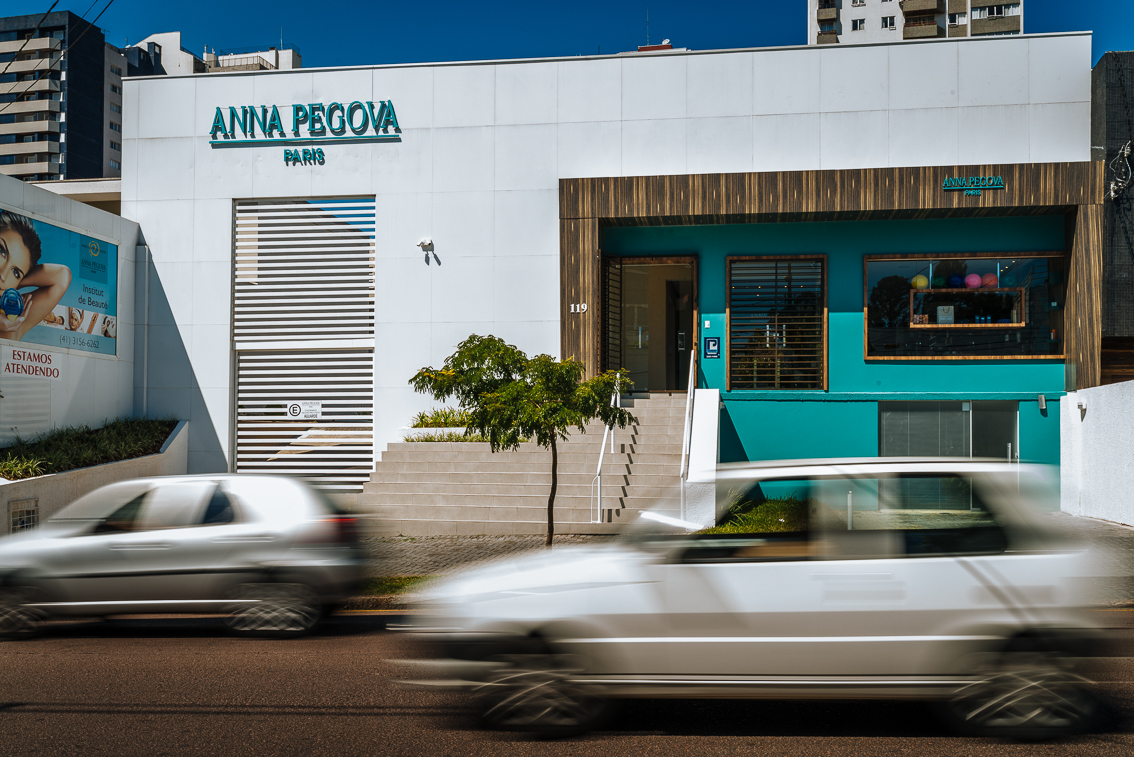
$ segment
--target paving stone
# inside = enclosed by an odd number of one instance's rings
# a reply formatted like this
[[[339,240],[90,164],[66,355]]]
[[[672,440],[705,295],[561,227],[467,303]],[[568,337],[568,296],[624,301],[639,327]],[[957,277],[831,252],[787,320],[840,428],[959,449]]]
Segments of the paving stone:
[[[375,537],[364,540],[370,559],[369,573],[373,576],[438,575],[453,573],[468,567],[504,558],[515,557],[545,549],[545,536],[477,536],[453,536]],[[552,548],[559,549],[610,542],[618,537],[613,535],[571,535],[555,535]]]

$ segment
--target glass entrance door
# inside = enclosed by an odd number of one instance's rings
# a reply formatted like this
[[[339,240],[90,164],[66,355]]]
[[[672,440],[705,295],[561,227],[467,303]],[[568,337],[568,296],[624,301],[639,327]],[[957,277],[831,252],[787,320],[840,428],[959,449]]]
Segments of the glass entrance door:
[[[695,302],[694,267],[692,263],[646,262],[629,262],[634,259],[623,258],[619,267],[619,302],[608,301],[604,309],[611,324],[617,324],[617,335],[607,328],[607,368],[623,368],[628,371],[635,392],[652,391],[683,391],[687,389],[689,366],[693,347]],[[619,356],[618,365],[613,365],[615,354]]]

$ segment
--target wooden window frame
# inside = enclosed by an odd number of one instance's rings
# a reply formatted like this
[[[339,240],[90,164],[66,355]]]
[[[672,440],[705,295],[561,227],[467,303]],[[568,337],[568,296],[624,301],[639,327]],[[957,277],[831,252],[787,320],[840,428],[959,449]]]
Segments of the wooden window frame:
[[[829,271],[828,254],[786,255],[726,256],[726,270],[725,291],[726,297],[725,320],[725,347],[723,356],[726,361],[726,391],[733,392],[731,364],[731,273],[733,264],[739,262],[762,261],[766,262],[779,261],[820,261],[822,266],[822,295],[821,299],[822,309],[821,387],[814,389],[738,389],[734,391],[770,392],[827,392],[829,387],[828,347],[829,342],[828,291],[828,277]]]
[[[863,359],[868,362],[903,361],[909,362],[993,360],[1040,360],[1065,361],[1066,341],[1066,323],[1064,323],[1064,334],[1061,343],[1064,347],[1063,353],[1049,355],[970,355],[912,356],[868,356],[868,340],[869,320],[868,309],[869,295],[868,264],[872,262],[921,260],[961,260],[1003,257],[1062,259],[1066,262],[1066,252],[1048,252],[1000,252],[958,253],[876,254],[863,256]],[[1063,312],[1067,311],[1065,294]],[[1024,324],[1010,324],[1009,327],[1018,327]],[[971,324],[971,328],[981,328],[977,324]],[[1067,278],[1065,270],[1064,285]]]

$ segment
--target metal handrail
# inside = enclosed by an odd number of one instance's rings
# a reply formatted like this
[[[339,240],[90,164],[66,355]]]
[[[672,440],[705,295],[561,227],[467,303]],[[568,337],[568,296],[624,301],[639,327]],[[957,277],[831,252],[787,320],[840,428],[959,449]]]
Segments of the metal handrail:
[[[602,523],[602,470],[608,435],[610,440],[610,452],[614,454],[614,428],[612,423],[604,428],[604,434],[601,446],[596,476],[592,479],[590,497],[590,523]],[[612,395],[611,407],[621,407],[620,392],[617,388]],[[597,499],[596,496],[596,482],[597,484]]]
[[[687,401],[683,432],[683,444],[680,463],[680,518],[685,521],[686,499],[685,485],[688,475],[688,461],[691,443],[693,400],[696,387],[696,372],[697,350],[695,346],[691,353],[689,376],[687,382]]]

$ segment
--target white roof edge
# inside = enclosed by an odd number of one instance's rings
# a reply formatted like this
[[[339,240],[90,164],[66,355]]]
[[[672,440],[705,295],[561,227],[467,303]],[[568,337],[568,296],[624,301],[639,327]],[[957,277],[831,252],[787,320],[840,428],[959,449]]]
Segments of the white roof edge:
[[[535,58],[493,59],[466,61],[444,61],[409,63],[374,64],[277,70],[271,71],[255,71],[123,77],[124,81],[159,80],[206,77],[229,76],[284,75],[318,72],[437,67],[469,66],[559,62],[593,60],[626,60],[628,54],[640,57],[667,57],[734,53],[803,50],[826,50],[856,47],[879,47],[972,42],[980,43],[1033,38],[1091,36],[1093,31],[1082,31],[972,37],[938,38],[885,43],[840,43],[836,45],[799,45],[699,50],[670,50],[643,52],[630,51],[603,55],[584,55]]]

